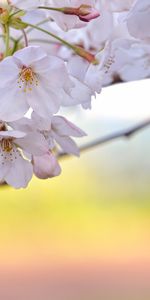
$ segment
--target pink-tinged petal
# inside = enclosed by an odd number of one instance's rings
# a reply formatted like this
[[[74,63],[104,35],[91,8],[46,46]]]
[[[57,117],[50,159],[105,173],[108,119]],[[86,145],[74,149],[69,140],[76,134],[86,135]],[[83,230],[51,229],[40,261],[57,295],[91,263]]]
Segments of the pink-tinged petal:
[[[28,111],[29,107],[28,103],[26,101],[26,97],[25,93],[21,93],[18,86],[17,87],[17,83],[16,83],[13,85],[7,87],[9,88],[5,89],[0,89],[0,119],[4,121],[8,121],[8,122],[17,120],[23,117],[26,112]]]
[[[80,153],[79,149],[74,141],[70,137],[64,136],[60,136],[53,132],[53,136],[58,145],[60,146],[65,153],[72,154],[79,157]]]
[[[14,143],[20,147],[27,152],[31,154],[39,156],[37,155],[43,155],[48,151],[49,147],[47,142],[43,135],[39,133],[35,132],[30,132],[32,133],[28,133],[24,138],[16,139],[14,139]]]
[[[53,177],[60,175],[61,171],[61,169],[59,165],[55,156],[50,152],[43,156],[37,157],[39,156],[34,156],[33,159],[33,169],[34,173],[37,177],[41,179],[45,179]]]
[[[107,9],[109,10],[109,9],[114,12],[121,12],[129,10],[132,4],[135,0],[124,0],[126,1],[120,0],[110,0],[108,1],[104,1],[106,2],[105,4]]]
[[[44,82],[46,82],[48,83],[50,87],[58,89],[59,88],[63,88],[67,91],[70,91],[73,86],[74,86],[71,80],[70,79],[67,69],[63,60],[55,56],[50,56],[48,57],[47,66],[48,68],[46,69],[45,67],[45,71],[41,72],[39,69],[39,75],[40,73],[43,77]],[[36,63],[34,66],[34,67],[36,71]],[[41,64],[42,66],[42,63]]]
[[[85,77],[85,83],[93,92],[93,96],[95,92],[100,93],[101,91],[102,86],[103,72],[103,66],[99,65],[100,66],[94,66],[91,64],[88,69]]]
[[[29,132],[33,131],[32,124],[32,120],[25,117],[21,119],[16,121],[10,122],[7,124],[15,130],[19,130],[23,132]]]
[[[33,0],[35,1],[27,0],[23,1],[25,0],[9,0],[10,4],[18,8],[25,10],[36,9],[40,4],[40,0]]]
[[[34,112],[32,114],[32,122],[34,127],[39,130],[44,131],[42,130],[46,131],[50,131],[51,129],[51,118],[43,118],[38,115]]]
[[[86,136],[86,133],[65,118],[61,116],[54,116],[52,120],[52,129],[58,133],[56,134],[58,134],[62,136],[66,136],[81,137]]]
[[[5,177],[5,181],[10,185],[17,189],[22,188],[26,188],[28,184],[32,177],[33,173],[33,168],[31,163],[24,159],[20,156],[14,161],[15,162],[11,164],[11,169],[10,167],[9,171]]]
[[[61,92],[62,97],[61,106],[67,107],[69,106],[73,106],[79,104],[80,104],[81,101],[79,99],[75,98],[67,93],[63,90]]]
[[[0,131],[0,140],[3,138],[10,138],[8,137],[13,138],[22,138],[26,136],[26,133],[20,131],[14,130],[11,130],[7,131]]]
[[[0,62],[0,88],[4,88],[7,89],[7,93],[10,87],[9,85],[15,83],[17,80],[19,72],[19,70],[15,62],[13,57],[8,57],[6,58]]]
[[[9,162],[6,160],[4,154],[2,157],[3,152],[2,154],[0,149],[0,181],[6,180],[5,179],[5,177],[7,173],[8,173],[11,166]],[[7,156],[7,153],[6,154]]]
[[[74,28],[76,25],[78,21],[78,17],[76,16],[74,16],[64,15],[53,11],[53,13],[51,10],[50,14],[51,16],[58,25],[62,30],[67,31],[70,29]]]
[[[82,58],[78,56],[74,56],[70,58],[67,65],[69,73],[74,77],[80,80],[80,81],[84,81],[85,76],[88,68],[89,67],[89,63],[87,61]]]
[[[149,39],[150,37],[150,1],[148,0],[134,0],[133,3],[133,4],[128,14],[126,19],[128,28],[130,34],[137,38],[144,39]]]
[[[75,78],[72,78],[73,82],[75,83],[75,87],[72,89],[71,94],[71,95],[75,102],[74,101],[74,105],[81,104],[82,106],[86,103],[88,102],[89,104],[89,108],[91,105],[91,98],[94,93],[92,89],[85,83],[82,82]],[[70,105],[69,102],[64,106],[68,106]]]
[[[50,118],[51,115],[57,113],[58,109],[59,110],[62,98],[62,96],[60,92],[58,91],[56,92],[49,87],[41,78],[40,81],[39,86],[38,86],[33,89],[31,93],[29,93],[27,100],[32,109],[40,116],[44,118]]]
[[[42,59],[47,55],[43,49],[41,47],[37,46],[30,46],[25,48],[24,48],[18,51],[14,54],[14,58],[15,58],[21,62],[23,66],[33,66],[33,64],[37,61],[41,60]]]
[[[41,59],[36,61],[36,62],[33,63],[33,68],[35,73],[37,74],[41,73],[39,74],[43,74],[49,70],[51,64],[50,60],[48,56],[46,56],[42,58]]]

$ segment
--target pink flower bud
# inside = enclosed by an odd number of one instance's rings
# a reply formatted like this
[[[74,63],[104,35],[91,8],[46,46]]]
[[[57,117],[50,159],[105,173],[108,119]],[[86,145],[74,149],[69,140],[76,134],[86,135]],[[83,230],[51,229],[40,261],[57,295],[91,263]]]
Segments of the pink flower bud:
[[[91,20],[96,18],[100,16],[100,13],[94,8],[89,5],[81,5],[79,9],[79,14],[78,16],[81,21],[87,22],[91,21]]]
[[[78,16],[81,21],[88,22],[91,20],[96,18],[100,16],[100,13],[94,8],[89,5],[81,5],[81,6],[77,8],[69,7],[65,7],[61,8],[61,11],[65,14],[70,15],[74,15]]]

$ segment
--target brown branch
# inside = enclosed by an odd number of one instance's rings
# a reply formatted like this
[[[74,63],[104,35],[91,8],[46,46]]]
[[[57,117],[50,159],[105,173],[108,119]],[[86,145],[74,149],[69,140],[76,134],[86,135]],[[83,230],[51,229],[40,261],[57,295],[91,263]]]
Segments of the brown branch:
[[[80,152],[82,152],[90,150],[98,146],[108,143],[108,142],[122,138],[126,138],[127,139],[131,137],[138,132],[147,127],[150,126],[150,119],[148,119],[140,123],[139,123],[136,125],[127,129],[116,132],[105,136],[88,143],[80,147]],[[72,156],[68,154],[63,152],[61,152],[58,154],[58,158],[62,158]]]

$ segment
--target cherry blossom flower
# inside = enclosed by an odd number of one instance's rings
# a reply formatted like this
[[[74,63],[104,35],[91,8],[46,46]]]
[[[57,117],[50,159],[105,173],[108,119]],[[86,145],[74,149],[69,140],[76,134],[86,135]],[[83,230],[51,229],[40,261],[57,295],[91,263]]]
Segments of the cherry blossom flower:
[[[79,57],[73,57],[69,60],[68,65],[68,70],[72,80],[75,86],[74,87],[71,92],[71,95],[74,100],[75,101],[82,105],[83,109],[91,109],[91,104],[92,96],[96,96],[96,93],[100,93],[102,88],[103,82],[112,65],[114,62],[114,55],[111,49],[111,43],[108,43],[103,50],[99,52],[96,56],[96,59],[101,62],[100,63],[96,65],[90,64],[81,58]]]
[[[144,0],[60,0],[0,0],[0,125],[0,182],[4,181],[16,188],[26,187],[31,179],[33,174],[40,179],[45,179],[57,176],[62,172],[58,160],[59,154],[63,152],[79,156],[79,149],[73,138],[86,136],[84,132],[64,117],[59,115],[62,108],[80,105],[85,109],[91,109],[92,105],[91,100],[107,85],[118,80],[126,81],[150,77],[149,67],[150,63],[150,0]]]
[[[51,119],[44,119],[40,117],[35,113],[32,113],[32,119],[24,118],[17,121],[11,122],[9,124],[13,129],[18,130],[18,128],[23,131],[29,134],[32,132],[36,133],[38,131],[46,140],[48,144],[49,150],[43,155],[32,155],[32,159],[33,169],[34,173],[38,178],[43,179],[51,178],[57,176],[61,173],[61,169],[54,153],[53,152],[56,146],[60,145],[59,146],[65,153],[72,154],[79,157],[79,150],[74,140],[70,137],[82,137],[86,135],[85,132],[80,129],[72,123],[65,118],[61,116],[55,116]]]
[[[33,174],[33,168],[31,162],[25,159],[20,150],[21,149],[29,154],[42,155],[48,151],[48,146],[45,140],[41,134],[37,133],[28,133],[28,134],[18,131],[0,131],[0,181],[6,181],[10,185],[16,188],[26,187],[31,179]]]
[[[108,83],[107,84],[112,82],[117,78],[123,81],[140,80],[138,79],[147,78],[150,76],[150,45],[146,43],[142,43],[142,42],[138,40],[128,39],[117,39],[113,41],[112,48],[111,50],[115,58],[115,62],[107,75],[108,75],[105,79],[105,83]]]
[[[71,43],[77,45],[79,45],[84,48],[84,49],[93,53],[97,53],[99,49],[103,48],[105,43],[110,37],[112,33],[114,28],[114,24],[113,15],[111,11],[106,10],[105,6],[98,2],[96,6],[96,7],[100,12],[100,18],[97,18],[91,22],[90,22],[83,27],[79,29],[75,28],[66,32],[63,31],[53,22],[50,23],[50,31],[51,31],[60,36],[65,40],[66,40]],[[68,60],[74,54],[68,49],[63,45],[58,45],[58,47],[56,43],[55,49],[53,46],[53,51],[55,51],[56,55],[58,55],[64,59]]]
[[[62,95],[63,91],[69,93],[72,84],[68,75],[64,62],[60,59],[56,57],[50,57],[39,47],[28,47],[16,52],[13,56],[5,58],[0,64],[0,104],[1,108],[0,113],[0,119],[6,121],[12,121],[23,117],[30,107],[38,114],[44,117],[48,117],[59,110],[62,100]]]
[[[23,118],[19,120],[14,122],[10,122],[9,124],[13,129],[17,130],[19,129],[27,133],[27,136],[31,134],[37,136],[35,135],[40,134],[46,145],[46,148],[39,153],[37,152],[35,153],[34,154],[32,150],[33,155],[27,155],[30,160],[31,160],[33,167],[33,171],[36,176],[37,177],[41,179],[45,179],[54,177],[60,175],[61,171],[61,169],[55,156],[51,151],[54,147],[54,142],[50,142],[50,138],[48,136],[48,132],[50,131],[51,125],[50,119],[43,119],[34,113],[35,116],[32,120],[27,118]],[[39,139],[39,143],[42,142]],[[36,132],[38,131],[39,133]]]
[[[52,118],[51,125],[51,129],[49,133],[49,139],[54,139],[54,140],[61,148],[65,153],[72,154],[74,155],[79,156],[79,150],[76,144],[71,137],[82,137],[86,135],[85,132],[80,129],[72,123],[65,118],[61,116],[55,116]]]
[[[9,124],[12,128],[16,130],[20,129],[21,131],[29,133],[30,132],[35,132],[37,131],[41,133],[45,138],[49,146],[49,150],[53,150],[54,149],[56,144],[60,146],[62,150],[66,153],[72,154],[78,156],[79,156],[79,150],[76,144],[71,137],[76,137],[78,138],[83,137],[87,134],[86,133],[65,118],[61,116],[53,116],[52,118],[44,119],[40,117],[34,112],[32,113],[32,117],[31,119],[25,118],[23,118],[17,121],[11,122]]]

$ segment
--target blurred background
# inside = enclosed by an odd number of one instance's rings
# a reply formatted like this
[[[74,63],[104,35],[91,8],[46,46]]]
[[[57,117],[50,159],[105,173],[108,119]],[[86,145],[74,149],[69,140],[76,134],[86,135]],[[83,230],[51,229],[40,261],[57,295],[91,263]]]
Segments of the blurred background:
[[[43,181],[33,178],[28,189],[18,191],[6,186],[0,187],[0,300],[101,300],[150,300],[150,140],[150,128],[146,128],[128,140],[117,140],[83,153],[80,158],[65,158],[60,161],[63,171],[61,176],[47,181]],[[125,83],[104,88],[104,92],[93,101],[93,110],[85,112],[78,110],[65,113],[88,133],[88,137],[81,142],[84,143],[118,130],[128,128],[149,117],[150,110],[149,91],[150,79],[137,82]]]

